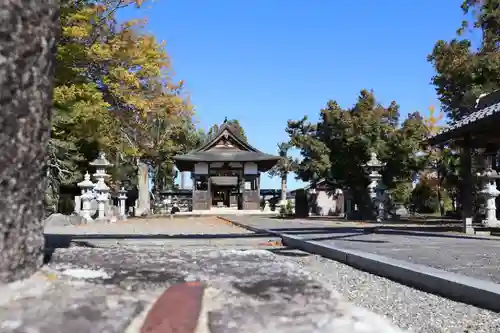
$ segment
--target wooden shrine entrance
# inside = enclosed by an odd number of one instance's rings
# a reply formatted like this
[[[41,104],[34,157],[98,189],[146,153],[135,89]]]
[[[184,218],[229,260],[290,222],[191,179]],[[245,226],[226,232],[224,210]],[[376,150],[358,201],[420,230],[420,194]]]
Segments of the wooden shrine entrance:
[[[280,157],[263,153],[250,145],[246,141],[239,137],[231,126],[225,122],[219,129],[213,138],[197,149],[187,154],[173,157],[178,171],[190,171],[193,179],[193,210],[210,210],[214,208],[225,208],[241,210],[260,210],[260,174],[269,170],[277,163]]]
[[[212,207],[223,208],[221,207],[228,208],[240,209],[241,194],[239,188],[239,178],[236,176],[213,176],[209,178],[211,182],[211,187]]]

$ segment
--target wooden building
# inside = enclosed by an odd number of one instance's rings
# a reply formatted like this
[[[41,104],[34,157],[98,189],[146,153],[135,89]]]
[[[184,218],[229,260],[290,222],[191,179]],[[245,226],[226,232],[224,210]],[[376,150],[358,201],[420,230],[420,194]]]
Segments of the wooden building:
[[[187,154],[173,157],[175,164],[180,172],[191,172],[193,182],[192,199],[193,211],[200,210],[209,210],[215,208],[222,208],[240,210],[260,210],[260,173],[268,171],[277,163],[280,157],[263,153],[242,140],[231,125],[225,121],[214,136],[207,142],[197,149]]]
[[[488,94],[479,98],[475,109],[472,113],[447,127],[435,135],[429,138],[427,142],[433,146],[440,146],[452,143],[454,146],[459,148],[461,153],[460,163],[461,169],[461,202],[463,225],[464,232],[473,232],[472,222],[474,217],[473,206],[473,189],[474,183],[479,180],[472,174],[472,151],[480,152],[480,155],[476,157],[481,160],[479,169],[484,169],[496,172],[498,168],[497,163],[498,151],[500,147],[500,90]]]

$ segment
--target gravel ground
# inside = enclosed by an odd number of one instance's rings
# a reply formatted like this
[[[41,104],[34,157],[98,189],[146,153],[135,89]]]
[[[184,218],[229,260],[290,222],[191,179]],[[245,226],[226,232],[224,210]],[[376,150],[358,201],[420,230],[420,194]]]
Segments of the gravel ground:
[[[469,305],[456,302],[434,295],[419,291],[377,276],[363,272],[335,261],[297,251],[294,256],[290,254],[289,259],[296,262],[310,272],[317,278],[342,294],[352,302],[357,305],[389,318],[395,325],[413,332],[424,332],[428,333],[439,332],[467,333],[500,332],[500,314],[485,310]],[[301,254],[305,256],[297,256]]]

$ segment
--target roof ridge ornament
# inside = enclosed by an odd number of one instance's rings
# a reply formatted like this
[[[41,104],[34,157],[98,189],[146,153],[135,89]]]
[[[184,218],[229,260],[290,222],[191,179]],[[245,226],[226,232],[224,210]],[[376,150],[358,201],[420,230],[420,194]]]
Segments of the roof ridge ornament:
[[[484,97],[490,94],[486,93],[481,93],[476,100],[475,110],[476,109],[477,109],[479,105],[480,100]]]

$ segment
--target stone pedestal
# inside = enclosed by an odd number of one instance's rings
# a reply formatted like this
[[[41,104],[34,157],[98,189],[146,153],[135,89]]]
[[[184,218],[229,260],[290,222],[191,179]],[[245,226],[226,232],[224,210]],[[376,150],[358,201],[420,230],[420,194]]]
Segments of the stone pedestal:
[[[81,195],[82,205],[81,215],[84,220],[85,220],[87,224],[93,221],[92,216],[92,212],[91,201],[94,197],[94,195],[90,191]]]
[[[80,196],[75,196],[74,199],[74,212],[76,215],[80,215],[81,209],[81,200]]]

